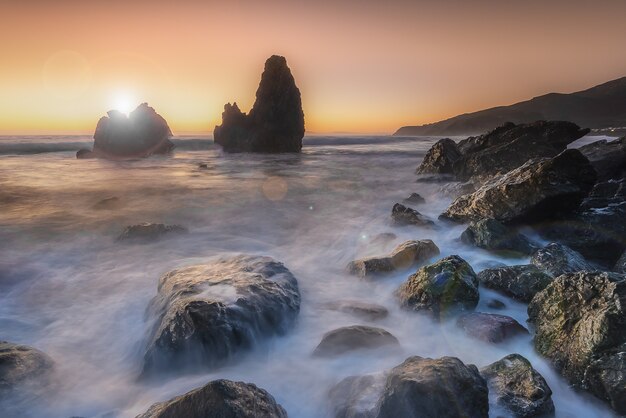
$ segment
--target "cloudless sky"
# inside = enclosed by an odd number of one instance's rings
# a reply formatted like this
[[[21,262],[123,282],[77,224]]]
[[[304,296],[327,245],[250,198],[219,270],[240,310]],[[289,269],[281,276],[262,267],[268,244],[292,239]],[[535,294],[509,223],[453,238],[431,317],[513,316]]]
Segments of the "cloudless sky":
[[[425,1],[329,0],[129,1],[88,1],[0,0],[0,133],[92,133],[99,117],[111,108],[134,106],[145,100],[167,119],[175,133],[209,132],[220,122],[223,103],[236,101],[245,112],[251,107],[265,59],[272,54],[285,55],[302,93],[308,132],[392,132],[402,125],[426,123],[491,106],[509,104],[553,91],[572,92],[626,75],[626,1],[526,0]]]

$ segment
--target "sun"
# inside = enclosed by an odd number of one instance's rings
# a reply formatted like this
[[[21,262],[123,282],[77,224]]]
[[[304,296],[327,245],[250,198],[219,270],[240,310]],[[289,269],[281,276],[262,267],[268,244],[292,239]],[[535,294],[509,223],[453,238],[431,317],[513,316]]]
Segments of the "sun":
[[[113,110],[117,110],[127,115],[136,107],[135,99],[133,97],[129,92],[118,92],[113,96],[112,103]]]

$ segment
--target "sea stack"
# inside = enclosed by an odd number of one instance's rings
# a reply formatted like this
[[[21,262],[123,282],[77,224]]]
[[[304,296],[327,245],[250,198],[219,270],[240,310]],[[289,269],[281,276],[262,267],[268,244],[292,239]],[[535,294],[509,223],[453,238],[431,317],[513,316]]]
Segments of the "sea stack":
[[[214,127],[214,141],[223,147],[225,152],[252,152],[269,153],[300,152],[302,147],[302,139],[305,133],[303,112],[300,92],[284,57],[273,55],[266,62],[253,107],[247,115],[240,110],[236,103],[225,105],[222,117],[222,125]]]
[[[175,146],[170,140],[172,133],[165,119],[146,103],[142,103],[127,116],[116,110],[107,111],[108,116],[102,117],[98,122],[94,135],[94,142],[93,151],[82,149],[77,152],[77,158],[99,158],[116,159],[143,158],[151,155],[169,153]]]

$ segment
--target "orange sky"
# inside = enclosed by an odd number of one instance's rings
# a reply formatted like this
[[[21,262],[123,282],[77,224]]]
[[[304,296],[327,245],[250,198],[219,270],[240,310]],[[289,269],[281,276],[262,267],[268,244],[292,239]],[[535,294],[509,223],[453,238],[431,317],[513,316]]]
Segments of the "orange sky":
[[[285,55],[301,90],[308,132],[392,132],[401,125],[431,122],[460,113],[521,100],[552,91],[571,92],[625,75],[626,1],[545,1],[478,0],[471,2],[457,0],[423,1],[326,0],[204,1],[88,1],[0,0],[2,52],[0,71],[0,134],[23,133],[92,133],[98,118],[119,104],[147,101],[168,120],[175,134],[211,131],[220,120],[223,103],[236,100],[245,111],[252,105],[265,58],[274,53]]]

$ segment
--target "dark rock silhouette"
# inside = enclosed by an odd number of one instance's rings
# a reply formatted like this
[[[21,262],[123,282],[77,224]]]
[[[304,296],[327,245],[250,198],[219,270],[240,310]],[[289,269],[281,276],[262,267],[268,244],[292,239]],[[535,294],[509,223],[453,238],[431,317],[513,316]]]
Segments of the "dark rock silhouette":
[[[544,289],[553,281],[553,277],[542,271],[534,265],[528,264],[529,265],[505,266],[485,269],[478,273],[478,278],[482,286],[499,291],[506,295],[515,299],[526,303],[530,302],[535,295]]]
[[[21,390],[32,390],[36,386],[44,385],[53,367],[54,363],[52,359],[44,353],[34,348],[28,346],[12,343],[5,341],[0,341],[0,401]],[[0,405],[1,408],[6,405]]]
[[[130,113],[128,117],[119,111],[113,110],[107,112],[108,116],[102,117],[98,122],[94,136],[94,142],[93,151],[82,149],[77,152],[77,158],[97,158],[116,159],[141,158],[156,154],[168,154],[175,146],[170,140],[172,133],[165,119],[146,103],[143,103]]]
[[[462,242],[488,250],[495,251],[503,251],[526,255],[531,254],[536,248],[527,237],[509,228],[496,220],[487,218],[476,222],[472,222],[462,234],[460,238]]]
[[[461,315],[457,320],[457,325],[469,336],[490,343],[499,343],[512,338],[522,335],[527,335],[528,331],[518,322],[509,316],[478,312],[472,312]]]
[[[393,346],[399,346],[399,342],[396,337],[384,329],[375,327],[360,325],[340,327],[325,334],[313,353],[313,356],[320,357],[331,357],[344,354],[358,350],[365,350]]]
[[[557,277],[563,274],[573,273],[580,271],[593,271],[598,269],[594,265],[585,260],[581,254],[564,245],[553,242],[534,252],[531,257],[531,263],[548,274]]]
[[[214,127],[214,141],[223,147],[225,152],[263,152],[270,153],[293,152],[300,152],[305,129],[304,124],[304,114],[302,108],[300,92],[284,57],[274,55],[267,60],[256,95],[256,101],[248,115],[242,112],[236,104],[226,104],[222,116],[222,125]]]
[[[422,214],[414,209],[410,208],[396,202],[392,208],[392,212],[391,217],[394,224],[399,226],[406,225],[410,225],[430,227],[434,227],[435,223],[430,219],[426,216]]]

